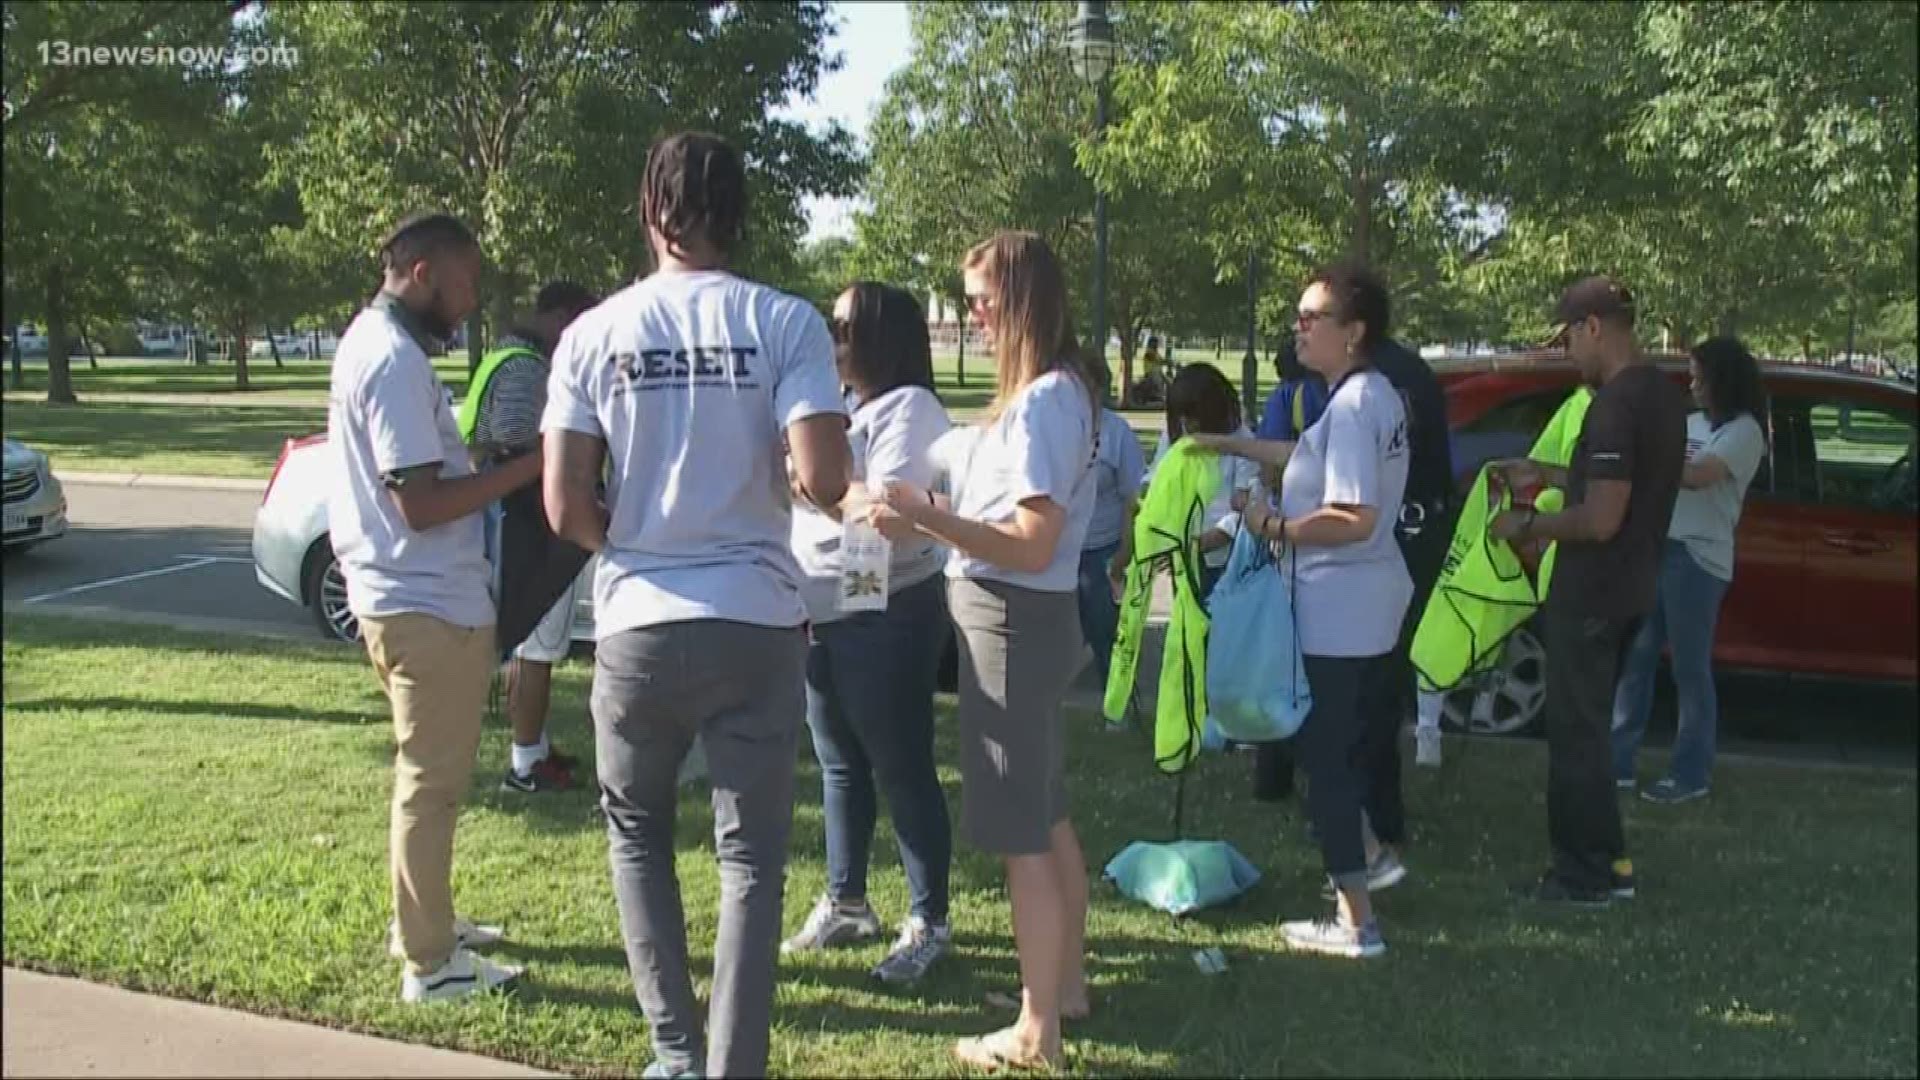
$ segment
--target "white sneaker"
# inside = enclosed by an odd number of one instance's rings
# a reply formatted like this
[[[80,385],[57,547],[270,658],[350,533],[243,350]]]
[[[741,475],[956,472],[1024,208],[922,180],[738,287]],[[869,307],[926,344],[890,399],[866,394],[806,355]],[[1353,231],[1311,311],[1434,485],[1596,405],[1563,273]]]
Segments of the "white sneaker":
[[[524,974],[524,968],[497,964],[462,947],[456,948],[450,960],[438,970],[425,975],[403,974],[401,997],[404,1002],[415,1003],[450,999],[510,987]]]
[[[1418,726],[1416,730],[1416,747],[1415,764],[1424,767],[1439,767],[1442,762],[1442,731],[1437,727]]]
[[[504,931],[501,927],[475,924],[465,918],[455,917],[455,948],[476,949],[496,944],[504,939]],[[392,920],[389,926],[389,955],[396,959],[404,959],[405,955],[400,944],[397,920]]]

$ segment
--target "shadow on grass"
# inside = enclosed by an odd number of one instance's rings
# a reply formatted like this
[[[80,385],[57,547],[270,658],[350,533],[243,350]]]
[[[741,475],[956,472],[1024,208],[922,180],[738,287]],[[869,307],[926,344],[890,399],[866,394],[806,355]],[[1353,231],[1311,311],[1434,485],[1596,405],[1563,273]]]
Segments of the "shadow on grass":
[[[246,720],[277,720],[342,724],[352,726],[383,726],[389,722],[385,700],[374,695],[364,711],[316,711],[295,706],[168,700],[157,701],[134,698],[91,698],[45,697],[22,702],[8,701],[7,709],[23,713],[51,713],[65,711],[152,714]],[[391,751],[388,747],[383,760],[391,762]]]

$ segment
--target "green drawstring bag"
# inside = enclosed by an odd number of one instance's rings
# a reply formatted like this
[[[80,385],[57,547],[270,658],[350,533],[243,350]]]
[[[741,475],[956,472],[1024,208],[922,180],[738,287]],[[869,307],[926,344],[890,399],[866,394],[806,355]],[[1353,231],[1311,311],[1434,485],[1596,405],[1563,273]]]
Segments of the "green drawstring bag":
[[[1176,916],[1225,903],[1251,888],[1259,879],[1259,872],[1226,841],[1180,841],[1169,843],[1132,842],[1109,862],[1103,874],[1127,897]]]

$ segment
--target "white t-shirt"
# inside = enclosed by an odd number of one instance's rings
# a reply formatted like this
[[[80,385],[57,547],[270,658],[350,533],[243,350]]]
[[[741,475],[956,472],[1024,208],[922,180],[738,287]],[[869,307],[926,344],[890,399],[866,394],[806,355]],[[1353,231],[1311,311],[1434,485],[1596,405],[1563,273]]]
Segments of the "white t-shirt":
[[[1096,460],[1096,491],[1095,508],[1084,543],[1087,549],[1102,548],[1119,542],[1125,526],[1126,503],[1137,496],[1145,480],[1146,466],[1136,435],[1124,417],[1110,409],[1103,409],[1100,445]]]
[[[1727,466],[1729,475],[1711,486],[1696,489],[1680,488],[1668,528],[1668,538],[1682,541],[1701,568],[1726,582],[1734,577],[1735,532],[1747,490],[1766,452],[1766,438],[1756,418],[1744,413],[1715,430],[1705,412],[1693,412],[1687,419],[1687,461],[1692,464],[1704,456],[1716,457]]]
[[[1232,509],[1232,499],[1236,490],[1253,488],[1260,482],[1260,468],[1256,462],[1232,454],[1223,454],[1219,456],[1221,483],[1205,512],[1203,529],[1219,529],[1231,538],[1237,537],[1241,515]],[[1228,545],[1208,552],[1203,556],[1204,565],[1212,569],[1222,569],[1230,559],[1231,549]],[[1155,447],[1154,466],[1163,460],[1169,448],[1167,436],[1162,432]],[[1252,439],[1254,433],[1243,424],[1234,434],[1237,438]],[[1149,483],[1153,470],[1151,465],[1148,470]]]
[[[327,499],[329,536],[346,580],[348,607],[359,619],[423,613],[469,629],[494,624],[496,619],[482,513],[477,512],[421,532],[405,524],[382,475],[436,462],[440,479],[466,477],[474,471],[453,412],[451,394],[438,378],[422,348],[392,314],[372,307],[358,314],[340,340],[331,368],[327,451],[333,462]]]
[[[930,491],[935,487],[936,471],[930,450],[951,428],[950,419],[939,399],[924,387],[906,386],[889,391],[854,408],[848,434],[855,479],[864,483],[875,497],[886,480],[900,480]],[[804,503],[794,507],[792,530],[793,551],[806,578],[806,602],[811,621],[819,625],[842,618],[839,606],[842,524]],[[888,580],[890,594],[925,581],[940,572],[944,550],[934,540],[893,540]]]
[[[1067,521],[1047,568],[1038,574],[1008,570],[954,550],[945,569],[949,577],[993,580],[1039,592],[1075,592],[1079,558],[1093,510],[1097,486],[1093,466],[1097,440],[1091,401],[1080,381],[1062,371],[1052,371],[1035,380],[1020,392],[996,421],[969,439],[944,444],[937,456],[949,476],[955,513],[963,517],[996,525],[1012,521],[1020,502],[1044,495],[1067,511]]]
[[[1375,528],[1365,541],[1334,547],[1297,546],[1284,557],[1297,560],[1296,601],[1301,651],[1307,655],[1331,657],[1373,657],[1393,651],[1414,587],[1393,535],[1411,464],[1403,399],[1384,376],[1368,369],[1347,376],[1333,393],[1322,416],[1306,430],[1289,459],[1282,477],[1281,513],[1292,521],[1330,504],[1373,507],[1377,513]]]
[[[602,438],[608,446],[608,534],[595,577],[596,637],[668,623],[710,618],[785,629],[805,622],[800,571],[790,547],[790,501],[782,441],[787,427],[812,415],[845,415],[826,321],[805,301],[721,271],[657,273],[630,286],[576,320],[563,335],[554,358],[542,431],[567,430]]]

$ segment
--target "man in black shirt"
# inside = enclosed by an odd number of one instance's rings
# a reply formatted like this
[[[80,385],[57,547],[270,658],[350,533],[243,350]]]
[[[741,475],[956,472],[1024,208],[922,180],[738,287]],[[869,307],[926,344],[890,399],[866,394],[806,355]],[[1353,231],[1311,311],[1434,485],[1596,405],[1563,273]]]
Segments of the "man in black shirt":
[[[1589,277],[1568,288],[1556,310],[1560,342],[1595,393],[1569,467],[1563,472],[1530,460],[1500,464],[1508,483],[1525,488],[1543,483],[1563,487],[1567,502],[1562,512],[1507,511],[1490,522],[1491,535],[1509,541],[1546,540],[1559,542],[1553,585],[1543,611],[1547,653],[1548,823],[1553,858],[1549,871],[1517,890],[1531,898],[1598,908],[1635,893],[1609,763],[1611,707],[1622,652],[1653,605],[1662,549],[1685,462],[1686,397],[1676,384],[1644,360],[1634,338],[1634,303],[1628,290],[1605,277]]]

